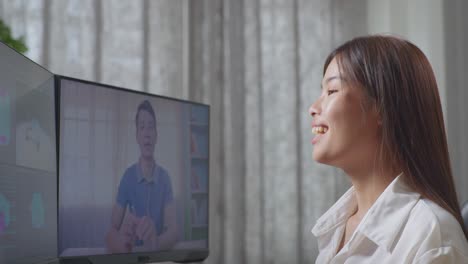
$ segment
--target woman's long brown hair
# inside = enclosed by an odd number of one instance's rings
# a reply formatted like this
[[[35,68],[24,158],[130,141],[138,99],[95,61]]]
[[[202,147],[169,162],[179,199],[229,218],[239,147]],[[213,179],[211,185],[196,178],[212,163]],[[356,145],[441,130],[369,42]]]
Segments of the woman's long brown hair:
[[[450,162],[441,104],[436,81],[432,68],[428,60],[421,50],[413,44],[406,40],[391,36],[374,35],[356,38],[349,41],[340,46],[329,55],[324,65],[323,75],[332,60],[336,58],[340,70],[346,80],[363,88],[369,100],[375,103],[382,121],[382,147],[389,156],[392,166],[396,166],[402,169],[405,182],[424,197],[433,201],[454,215],[468,239],[468,234],[465,230],[456,193]]]

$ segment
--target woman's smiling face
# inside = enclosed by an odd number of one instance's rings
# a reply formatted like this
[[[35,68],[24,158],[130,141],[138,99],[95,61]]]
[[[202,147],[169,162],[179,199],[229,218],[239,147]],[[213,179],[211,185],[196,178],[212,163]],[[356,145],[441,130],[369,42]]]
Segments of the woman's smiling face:
[[[322,91],[320,97],[309,107],[309,114],[313,117],[312,128],[312,132],[316,136],[312,139],[313,149],[313,159],[318,162],[330,165],[344,169],[347,167],[356,165],[363,162],[367,162],[376,155],[376,150],[380,143],[378,116],[376,109],[365,96],[363,88],[356,85],[351,85],[340,72],[336,59],[335,57],[328,66],[322,81]]]

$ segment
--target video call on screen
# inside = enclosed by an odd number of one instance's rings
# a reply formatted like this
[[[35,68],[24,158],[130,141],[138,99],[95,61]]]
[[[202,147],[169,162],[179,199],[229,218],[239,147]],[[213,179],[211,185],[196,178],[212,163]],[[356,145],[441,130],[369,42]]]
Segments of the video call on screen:
[[[164,233],[163,214],[165,206],[172,203],[175,213],[176,242],[171,249],[208,249],[208,182],[209,164],[208,158],[209,108],[204,105],[149,95],[65,78],[60,80],[59,177],[59,231],[58,256],[77,256],[110,254],[105,238],[110,229],[113,209],[117,204],[126,212],[121,221],[129,214],[134,212],[136,217],[150,216],[159,232]],[[154,111],[156,137],[154,141],[138,135],[136,115],[138,107],[145,101]],[[153,155],[157,170],[154,182],[160,186],[149,191],[139,185],[142,173],[138,163],[141,156]],[[141,241],[135,241],[131,246],[130,252],[137,252]],[[145,115],[141,115],[142,120],[153,120],[148,110]]]

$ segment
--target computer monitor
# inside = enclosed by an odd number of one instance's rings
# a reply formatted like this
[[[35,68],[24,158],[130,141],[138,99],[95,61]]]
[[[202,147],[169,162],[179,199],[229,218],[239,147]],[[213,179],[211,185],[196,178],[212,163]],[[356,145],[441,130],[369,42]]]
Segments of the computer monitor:
[[[59,140],[58,255],[63,263],[130,263],[172,261],[181,262],[200,261],[208,257],[208,189],[209,167],[209,105],[175,99],[57,75],[56,82],[58,101]]]
[[[56,136],[54,96],[54,75],[4,44],[0,42],[0,196],[0,263],[19,264],[45,263],[57,257],[57,201]]]

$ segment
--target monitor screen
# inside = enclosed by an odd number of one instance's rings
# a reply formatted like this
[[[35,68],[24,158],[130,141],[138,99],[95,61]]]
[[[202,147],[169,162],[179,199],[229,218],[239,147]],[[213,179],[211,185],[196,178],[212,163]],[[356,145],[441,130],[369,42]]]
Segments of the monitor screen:
[[[0,263],[19,264],[44,263],[57,257],[57,206],[56,135],[54,97],[54,79],[51,73],[0,42],[0,197]]]
[[[61,259],[88,258],[93,263],[105,262],[114,263],[197,260],[206,258],[208,251],[208,185],[209,163],[209,106],[70,78],[58,76],[56,80],[59,97],[59,169],[58,254]]]

